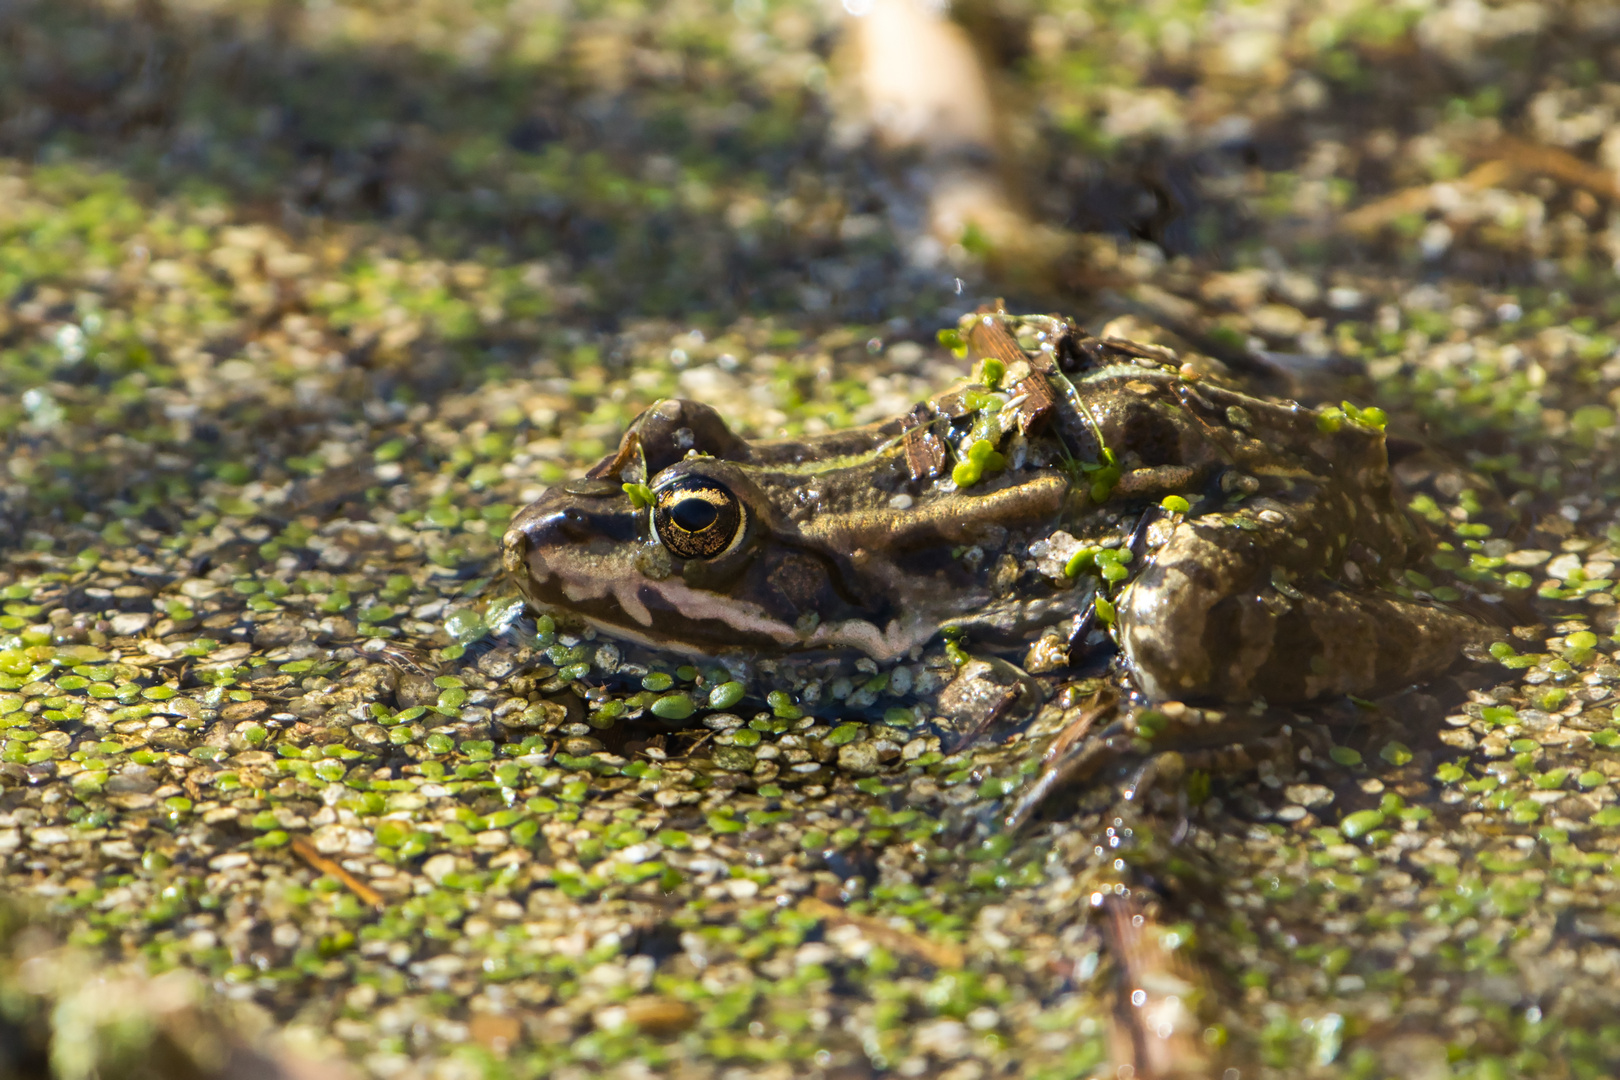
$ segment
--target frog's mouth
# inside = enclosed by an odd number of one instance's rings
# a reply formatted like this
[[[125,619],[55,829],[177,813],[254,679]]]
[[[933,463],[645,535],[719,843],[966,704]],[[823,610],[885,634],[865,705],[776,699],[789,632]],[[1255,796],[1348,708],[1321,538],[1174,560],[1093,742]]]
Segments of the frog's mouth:
[[[852,648],[881,661],[893,660],[932,637],[938,626],[914,620],[890,619],[883,625],[857,617],[819,623],[787,622],[757,602],[693,587],[678,575],[651,578],[638,565],[635,539],[604,536],[593,516],[571,508],[523,516],[503,537],[503,563],[531,604],[580,617],[603,632],[657,649],[696,655],[711,655],[743,647],[779,652],[807,649]]]

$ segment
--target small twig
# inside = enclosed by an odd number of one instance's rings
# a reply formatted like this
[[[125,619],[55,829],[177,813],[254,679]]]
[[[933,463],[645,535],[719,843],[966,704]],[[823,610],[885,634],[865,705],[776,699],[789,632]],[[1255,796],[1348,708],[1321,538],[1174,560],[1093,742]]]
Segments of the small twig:
[[[1114,704],[1113,695],[1099,689],[1081,707],[1081,714],[1068,724],[1053,741],[1042,756],[1043,763],[1048,763],[1062,756],[1078,741],[1087,734],[1097,718],[1107,712]]]
[[[1546,176],[1563,183],[1586,191],[1593,196],[1613,202],[1620,201],[1620,181],[1609,171],[1586,161],[1561,148],[1510,137],[1503,137],[1482,147],[1482,155],[1500,158],[1516,169]]]
[[[1102,899],[1101,926],[1107,952],[1116,964],[1116,1003],[1111,1026],[1116,1058],[1142,1080],[1159,1080],[1213,1076],[1218,1067],[1198,1033],[1202,1027],[1197,1010],[1207,996],[1207,980],[1182,949],[1166,948],[1163,929],[1136,899],[1111,895]]]
[[[320,854],[308,838],[300,836],[292,839],[291,850],[316,870],[334,877],[364,902],[375,909],[382,910],[386,905],[382,895],[349,872],[338,863]]]
[[[1018,689],[1010,686],[998,687],[1002,692],[994,702],[978,719],[970,728],[953,736],[946,749],[947,753],[954,754],[971,745],[997,722],[1018,695]]]
[[[686,760],[690,759],[693,753],[717,733],[711,729],[703,732],[683,751],[679,755],[668,760],[673,762]]]
[[[1471,155],[1486,160],[1460,179],[1451,182],[1455,187],[1477,190],[1500,186],[1516,174],[1541,175],[1611,203],[1620,203],[1620,182],[1612,173],[1561,148],[1507,136],[1475,146]],[[1426,183],[1404,189],[1346,214],[1341,220],[1341,227],[1347,231],[1365,234],[1375,232],[1402,215],[1425,213],[1434,206],[1437,183]]]
[[[855,926],[875,944],[943,969],[961,968],[966,961],[961,948],[953,943],[938,941],[910,931],[899,929],[880,919],[850,912],[814,897],[804,897],[796,906],[800,912],[829,923]]]
[[[1434,205],[1436,184],[1426,183],[1399,191],[1375,202],[1360,207],[1344,215],[1340,222],[1340,227],[1346,231],[1363,234],[1374,233],[1400,217],[1411,214],[1423,214]],[[1499,159],[1486,162],[1459,179],[1451,182],[1454,186],[1472,190],[1481,190],[1497,186],[1510,177],[1512,167],[1509,162]]]

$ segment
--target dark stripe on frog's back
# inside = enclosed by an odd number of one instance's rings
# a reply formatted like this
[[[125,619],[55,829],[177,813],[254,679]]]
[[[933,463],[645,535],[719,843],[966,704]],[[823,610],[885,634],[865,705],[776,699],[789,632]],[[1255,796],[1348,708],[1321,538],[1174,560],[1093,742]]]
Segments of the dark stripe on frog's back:
[[[801,524],[807,521],[887,506],[893,495],[910,490],[900,441],[896,440],[880,451],[838,459],[809,461],[801,468],[793,468],[792,464],[771,466],[750,463],[744,467],[747,478],[764,496],[771,507]]]
[[[878,452],[804,471],[747,467],[747,476],[774,508],[793,507],[789,514],[801,536],[848,550],[876,542],[910,549],[933,543],[958,544],[979,542],[979,534],[989,526],[1014,527],[1058,519],[1069,483],[1059,469],[1035,467],[993,474],[972,488],[937,499],[919,490],[906,468],[902,442],[895,440]],[[892,500],[903,493],[915,500],[903,510],[892,506]]]
[[[901,417],[807,438],[748,441],[730,430],[721,416],[706,403],[674,398],[659,400],[638,416],[626,433],[616,453],[608,455],[589,472],[592,477],[618,476],[638,446],[652,476],[685,458],[688,451],[749,466],[783,467],[801,466],[816,471],[837,467],[840,460],[867,455],[902,436],[905,425]]]

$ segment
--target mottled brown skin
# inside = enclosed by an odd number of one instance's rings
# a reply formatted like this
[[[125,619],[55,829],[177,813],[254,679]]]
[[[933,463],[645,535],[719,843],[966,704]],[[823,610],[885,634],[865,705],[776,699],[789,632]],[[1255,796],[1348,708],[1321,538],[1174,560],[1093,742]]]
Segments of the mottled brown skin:
[[[1381,432],[1350,423],[1323,433],[1313,411],[1247,400],[1228,391],[1187,389],[1181,396],[1191,415],[1213,421],[1234,405],[1249,413],[1249,426],[1211,429],[1236,471],[1257,481],[1256,489],[1236,505],[1181,519],[1120,599],[1119,639],[1145,693],[1154,698],[1213,698],[1236,700],[1259,696],[1282,703],[1337,693],[1366,693],[1428,678],[1453,663],[1462,644],[1486,636],[1477,621],[1441,605],[1409,599],[1371,585],[1391,583],[1425,551],[1413,523],[1398,505]]]
[[[769,654],[816,648],[853,648],[882,661],[899,658],[954,624],[973,645],[991,648],[1028,643],[1049,627],[1075,625],[1095,596],[1096,578],[1054,579],[1038,571],[1028,547],[1061,530],[1091,545],[1134,544],[1133,579],[1115,594],[1117,639],[1139,688],[1151,698],[1298,701],[1333,693],[1369,694],[1426,678],[1450,665],[1464,642],[1482,636],[1477,623],[1437,603],[1397,595],[1390,586],[1423,554],[1417,531],[1396,502],[1381,431],[1352,422],[1324,431],[1316,411],[1190,380],[1149,348],[1082,338],[1060,320],[995,317],[970,333],[977,350],[1011,362],[994,442],[1006,466],[959,490],[950,467],[986,429],[983,409],[959,387],[889,422],[813,438],[748,442],[730,432],[713,408],[691,401],[660,401],[635,421],[618,450],[580,481],[559,485],[517,516],[504,541],[506,565],[533,604],[581,616],[609,633],[679,652]],[[1106,446],[1122,475],[1100,504],[1076,461],[1098,463]],[[626,484],[649,488],[655,510],[640,506],[623,490]],[[1192,504],[1186,515],[1157,511],[1169,493]],[[722,535],[708,506],[730,508]]]

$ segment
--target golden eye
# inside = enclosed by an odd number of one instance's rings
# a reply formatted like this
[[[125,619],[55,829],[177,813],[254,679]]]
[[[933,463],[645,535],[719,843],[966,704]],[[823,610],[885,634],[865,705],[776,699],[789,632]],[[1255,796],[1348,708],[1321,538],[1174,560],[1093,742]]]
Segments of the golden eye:
[[[685,559],[712,559],[733,549],[746,532],[747,516],[742,503],[726,488],[715,481],[699,477],[685,477],[656,492],[652,521],[658,538],[672,554]]]

